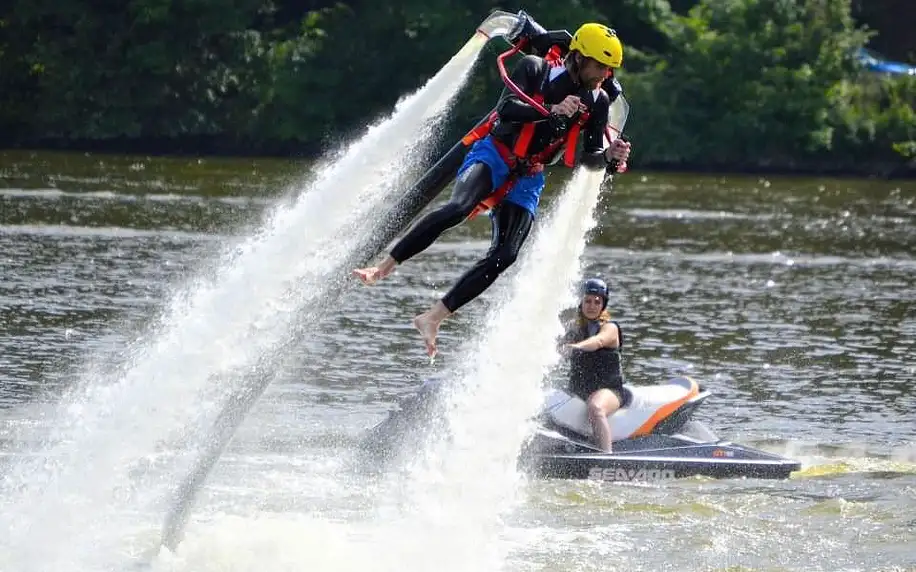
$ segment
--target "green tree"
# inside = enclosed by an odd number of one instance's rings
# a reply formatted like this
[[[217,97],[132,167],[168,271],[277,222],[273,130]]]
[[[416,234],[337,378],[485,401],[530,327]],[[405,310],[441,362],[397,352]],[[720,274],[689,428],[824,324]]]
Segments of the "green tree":
[[[662,162],[763,165],[777,161],[786,164],[830,148],[833,134],[829,111],[838,101],[835,86],[855,69],[850,54],[866,40],[863,32],[856,29],[849,14],[849,0],[703,0],[685,16],[675,16],[667,26],[672,49],[646,73],[632,77],[631,93],[638,104],[638,119],[634,119],[633,129],[645,154]]]
[[[638,0],[583,0],[567,4],[538,0],[497,3],[491,0],[403,0],[397,4],[362,0],[11,0],[0,5],[0,144],[78,146],[97,143],[121,150],[127,142],[167,151],[313,153],[390,111],[397,99],[419,87],[448,60],[492,9],[526,10],[547,28],[573,30],[584,21],[601,20],[615,28],[625,43],[624,69],[618,73],[632,108],[627,130],[638,146],[632,165],[658,165],[792,168],[801,165],[868,165],[885,170],[897,167],[916,150],[913,110],[916,80],[886,78],[862,72],[851,56],[869,37],[913,49],[907,19],[898,17],[903,0]],[[457,136],[491,108],[502,89],[492,57],[507,46],[501,40],[490,44],[446,125]],[[854,16],[868,23],[868,30],[856,25]]]
[[[45,138],[100,139],[124,137],[166,137],[180,133],[216,133],[225,128],[227,119],[235,114],[233,98],[239,95],[253,69],[249,51],[255,43],[247,27],[259,7],[259,0],[132,0],[126,3],[109,0],[16,0],[6,24],[20,31],[15,43],[22,67],[17,80],[35,108],[31,118],[30,133]]]

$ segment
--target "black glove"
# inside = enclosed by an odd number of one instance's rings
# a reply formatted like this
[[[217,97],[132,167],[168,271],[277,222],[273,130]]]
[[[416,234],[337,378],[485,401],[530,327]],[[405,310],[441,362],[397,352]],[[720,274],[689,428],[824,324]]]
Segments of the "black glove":
[[[607,162],[606,172],[606,176],[608,175],[612,175],[616,174],[619,166],[619,161],[616,159],[612,159]],[[625,142],[629,141],[626,136],[621,134],[620,139]]]
[[[546,120],[553,133],[554,138],[557,138],[564,134],[569,128],[569,123],[571,118],[552,112],[551,112]]]

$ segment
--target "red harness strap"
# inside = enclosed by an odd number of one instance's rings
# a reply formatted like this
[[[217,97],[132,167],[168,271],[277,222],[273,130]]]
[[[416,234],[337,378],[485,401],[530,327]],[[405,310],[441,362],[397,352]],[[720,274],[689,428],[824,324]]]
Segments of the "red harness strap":
[[[497,189],[481,201],[468,216],[466,220],[472,220],[477,216],[490,210],[500,203],[505,197],[515,182],[515,176],[511,174],[502,185]]]
[[[467,133],[461,140],[465,146],[470,146],[475,142],[487,136],[491,132],[492,128],[498,119],[498,113],[494,111],[490,115],[487,120]]]
[[[518,157],[526,157],[528,149],[536,128],[536,123],[532,122],[524,124],[516,140],[513,150],[513,154]],[[544,104],[544,98],[541,93],[537,93],[532,96],[533,100],[539,104]]]
[[[566,138],[566,146],[564,154],[564,164],[569,167],[573,167],[575,162],[575,156],[577,143],[581,128],[588,119],[588,113],[583,114],[584,119],[580,118],[571,128]]]
[[[497,139],[491,139],[502,158],[509,167],[510,173],[505,182],[479,203],[467,218],[472,219],[496,206],[504,199],[520,174],[520,163],[526,167],[525,174],[530,175],[543,171],[544,163],[552,159],[561,146],[566,145],[563,163],[569,167],[574,167],[577,142],[582,126],[588,121],[589,116],[588,112],[582,114],[564,137],[558,138],[551,142],[540,152],[529,158],[528,150],[538,123],[532,122],[524,124],[512,149]],[[484,123],[468,132],[462,139],[462,143],[468,146],[488,135],[498,119],[498,114],[494,111]],[[562,65],[560,48],[554,45],[545,58],[551,67]],[[544,95],[539,92],[530,96],[537,104],[544,104]]]
[[[588,119],[588,113],[583,113],[579,119],[571,128],[565,137],[559,138],[551,142],[539,153],[530,157],[521,156],[514,152],[518,145],[517,143],[512,150],[500,140],[492,138],[491,141],[510,170],[509,176],[503,184],[480,202],[468,216],[469,220],[493,208],[503,200],[521,173],[519,168],[521,164],[525,165],[524,175],[529,176],[543,171],[545,162],[551,159],[562,145],[566,145],[564,156],[564,163],[570,167],[574,167],[577,140],[582,126]],[[535,124],[526,124],[523,129]],[[526,148],[530,141],[525,143]]]

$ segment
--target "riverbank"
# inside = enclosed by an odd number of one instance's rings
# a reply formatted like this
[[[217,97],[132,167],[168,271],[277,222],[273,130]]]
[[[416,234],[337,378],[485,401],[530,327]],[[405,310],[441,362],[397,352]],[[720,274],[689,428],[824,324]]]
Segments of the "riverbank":
[[[228,141],[226,137],[195,137],[169,140],[159,139],[72,142],[44,141],[37,144],[0,146],[0,151],[93,153],[116,155],[145,155],[157,157],[197,157],[272,159],[298,159],[310,161],[319,159],[331,146],[316,143],[279,143],[257,146]],[[898,163],[836,160],[803,160],[788,162],[781,160],[763,160],[734,163],[720,163],[716,162],[698,163],[647,161],[639,160],[639,142],[634,142],[633,156],[630,165],[631,171],[649,171],[667,173],[768,175],[822,176],[898,180],[916,180],[916,160]]]
[[[315,158],[359,135],[364,127],[388,115],[398,99],[417,90],[449,61],[487,13],[487,8],[436,2],[395,10],[382,6],[340,3],[325,7],[283,2],[253,2],[234,5],[208,0],[193,5],[167,0],[153,7],[79,7],[80,25],[73,27],[65,9],[16,0],[17,9],[0,18],[0,27],[12,32],[0,42],[0,146],[85,152]],[[524,9],[550,30],[571,29],[586,21],[610,22],[626,45],[624,65],[615,74],[631,107],[625,130],[635,147],[631,163],[633,170],[815,174],[911,179],[916,171],[916,77],[869,72],[855,54],[876,37],[855,18],[849,0],[775,2],[764,0],[622,3],[608,15],[603,4],[586,2],[573,6],[533,0]],[[504,87],[494,62],[505,41],[486,46],[468,82],[454,102],[442,137],[452,142],[494,105]],[[895,13],[886,6],[871,15]]]

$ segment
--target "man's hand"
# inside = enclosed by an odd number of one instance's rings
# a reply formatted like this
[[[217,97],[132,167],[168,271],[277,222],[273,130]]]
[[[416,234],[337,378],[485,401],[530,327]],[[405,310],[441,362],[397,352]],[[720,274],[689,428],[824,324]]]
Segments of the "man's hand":
[[[561,102],[551,106],[550,109],[551,113],[567,117],[571,117],[576,113],[580,111],[585,111],[586,108],[579,97],[574,95],[569,95]]]
[[[607,162],[611,162],[612,160],[616,160],[618,164],[617,171],[619,173],[625,172],[627,167],[626,164],[630,153],[631,145],[628,141],[618,138],[605,150],[605,157]]]

